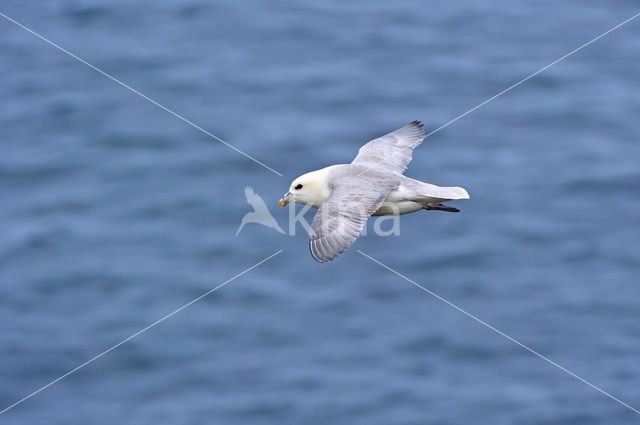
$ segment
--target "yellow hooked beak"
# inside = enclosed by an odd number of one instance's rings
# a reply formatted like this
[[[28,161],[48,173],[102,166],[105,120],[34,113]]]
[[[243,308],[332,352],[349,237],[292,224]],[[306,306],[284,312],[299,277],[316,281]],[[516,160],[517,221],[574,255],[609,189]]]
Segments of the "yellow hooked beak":
[[[292,195],[290,192],[288,192],[278,201],[278,205],[281,207],[285,207],[289,202],[290,204],[290,199]]]

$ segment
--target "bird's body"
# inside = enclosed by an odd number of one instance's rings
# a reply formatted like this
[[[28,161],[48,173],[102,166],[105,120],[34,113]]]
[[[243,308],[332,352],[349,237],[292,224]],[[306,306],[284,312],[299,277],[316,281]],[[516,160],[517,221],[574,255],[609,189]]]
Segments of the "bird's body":
[[[396,185],[392,188],[378,209],[371,216],[401,215],[422,210],[428,204],[434,204],[455,199],[468,199],[468,193],[464,189],[457,187],[441,187],[410,178],[400,174],[388,172],[377,172],[383,177],[391,181],[397,181]],[[353,164],[336,164],[304,175],[297,179],[321,182],[325,184],[319,185],[315,191],[310,186],[308,192],[312,197],[305,202],[299,202],[318,208],[330,198],[332,191],[329,183],[335,179],[340,179],[346,176],[356,175],[361,172],[365,174],[369,171],[366,167]]]
[[[379,209],[372,215],[376,216],[385,215],[394,215],[411,213],[424,209],[430,204],[438,204],[445,201],[457,199],[468,199],[469,195],[465,190],[459,187],[441,187],[404,176],[401,176],[400,185],[395,189],[391,190]]]
[[[281,207],[292,201],[319,208],[312,224],[310,247],[313,258],[321,262],[331,261],[347,249],[357,238],[370,215],[402,215],[423,209],[457,212],[456,208],[440,204],[444,201],[469,198],[467,191],[459,187],[441,187],[407,177],[402,174],[411,159],[413,149],[425,139],[422,123],[415,121],[410,124],[364,145],[352,163],[334,165],[302,175],[293,181],[288,192],[280,202]]]

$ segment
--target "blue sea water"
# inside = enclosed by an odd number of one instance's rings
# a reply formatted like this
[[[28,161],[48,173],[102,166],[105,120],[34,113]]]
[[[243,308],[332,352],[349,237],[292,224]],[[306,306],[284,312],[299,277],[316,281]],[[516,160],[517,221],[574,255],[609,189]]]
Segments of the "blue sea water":
[[[264,198],[280,225],[287,230],[288,212],[274,205],[296,175],[352,159],[362,143],[419,118],[431,131],[640,11],[635,1],[305,2],[114,1],[76,0],[39,2],[4,0],[0,11],[283,174],[279,177],[5,19],[0,24],[0,410],[17,401],[282,248],[283,252],[1,415],[0,423],[15,424],[602,424],[639,423],[639,415],[359,254],[357,248],[632,406],[640,409],[640,120],[640,17],[428,138],[416,151],[406,175],[438,184],[466,186],[472,199],[455,203],[461,214],[422,212],[401,217],[400,236],[379,238],[369,233],[332,264],[314,263],[302,231],[291,237],[253,223],[234,235],[248,206],[242,190],[249,185]]]

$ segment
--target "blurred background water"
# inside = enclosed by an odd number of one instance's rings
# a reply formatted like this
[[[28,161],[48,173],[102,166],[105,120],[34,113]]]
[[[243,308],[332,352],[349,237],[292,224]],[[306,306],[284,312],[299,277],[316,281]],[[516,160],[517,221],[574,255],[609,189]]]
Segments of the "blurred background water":
[[[357,247],[635,407],[640,407],[640,255],[640,143],[640,20],[632,22],[429,138],[417,151],[406,175],[435,183],[467,187],[472,200],[455,203],[461,214],[426,212],[401,217],[401,236],[383,238],[367,235],[334,263],[316,264],[309,255],[305,234],[290,237],[252,223],[234,235],[248,207],[242,190],[249,184],[265,199],[279,223],[286,228],[288,212],[274,205],[294,177],[304,172],[352,159],[363,142],[419,118],[430,131],[638,12],[637,1],[288,2],[112,1],[81,0],[37,2],[4,0],[1,11],[284,174],[280,178],[6,20],[0,19],[0,406],[2,409],[279,249],[285,252],[2,415],[0,422],[12,424],[202,424],[460,424],[555,424],[638,423],[636,414],[356,253]]]

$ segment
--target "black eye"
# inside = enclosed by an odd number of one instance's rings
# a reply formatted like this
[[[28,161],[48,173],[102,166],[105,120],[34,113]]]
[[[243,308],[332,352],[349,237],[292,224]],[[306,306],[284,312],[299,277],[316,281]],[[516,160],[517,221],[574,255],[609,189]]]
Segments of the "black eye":
[[[299,184],[293,188],[297,190],[302,189],[303,185],[302,187],[302,184]]]

